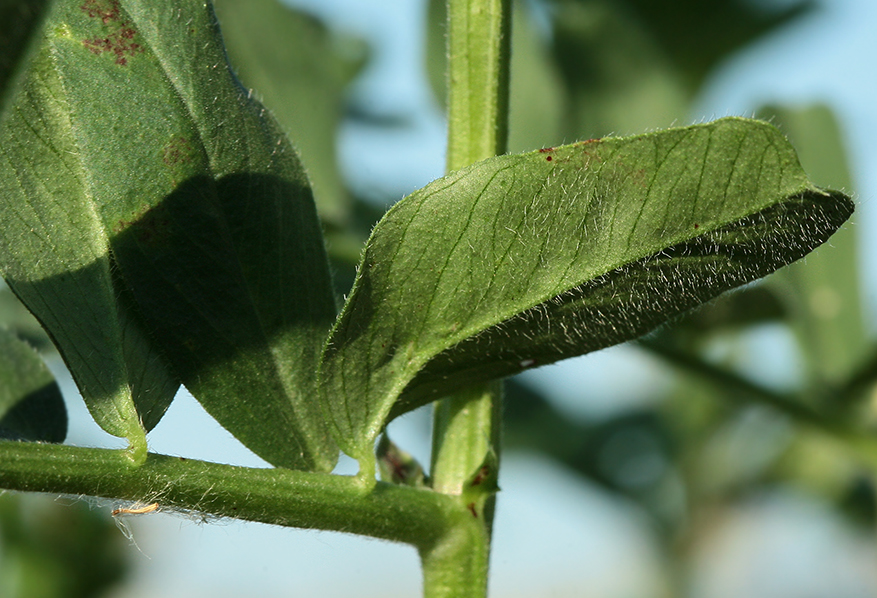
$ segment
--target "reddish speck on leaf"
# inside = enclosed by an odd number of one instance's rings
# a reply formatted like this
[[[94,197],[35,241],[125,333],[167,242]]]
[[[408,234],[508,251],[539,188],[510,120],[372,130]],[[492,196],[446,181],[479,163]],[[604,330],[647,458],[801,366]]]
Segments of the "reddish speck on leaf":
[[[550,156],[546,156],[546,161],[552,161],[552,156],[548,155]]]
[[[555,148],[553,147],[549,147],[547,148],[542,148],[538,150],[540,154],[541,153],[548,153],[554,151]]]
[[[119,20],[120,10],[119,0],[86,0],[79,8],[91,18],[98,18],[106,25],[113,21]]]
[[[694,226],[695,229],[698,229],[699,228],[699,224],[695,223]]]
[[[188,141],[185,137],[180,136],[172,139],[170,143],[163,148],[162,155],[163,161],[166,165],[171,166],[178,164],[191,162],[192,149]]]
[[[125,67],[128,63],[128,58],[144,51],[141,45],[132,41],[136,37],[137,32],[128,21],[122,21],[119,0],[86,0],[79,8],[90,17],[100,20],[107,31],[106,37],[97,37],[90,39],[84,39],[82,42],[85,48],[97,55],[104,53],[112,53],[115,57],[115,63]]]
[[[477,512],[475,507],[475,503],[468,503],[467,507],[474,518],[478,518]]]

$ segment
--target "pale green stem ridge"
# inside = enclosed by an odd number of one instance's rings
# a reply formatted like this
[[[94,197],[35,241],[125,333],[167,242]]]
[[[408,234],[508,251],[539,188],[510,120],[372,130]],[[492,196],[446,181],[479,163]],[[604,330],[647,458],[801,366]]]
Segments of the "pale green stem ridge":
[[[481,521],[467,514],[462,517],[432,546],[419,550],[423,567],[424,589],[424,598],[482,598],[486,596],[489,559],[489,533]]]
[[[510,0],[448,0],[448,108],[449,130],[447,168],[450,172],[479,161],[506,152],[508,125],[510,37],[511,25]]]
[[[434,411],[434,429],[444,433],[433,436],[431,472],[431,482],[433,489],[444,494],[460,496],[467,490],[466,485],[470,478],[488,461],[496,461],[500,424],[497,406],[501,397],[501,383],[495,382],[486,385],[469,388],[437,404]],[[495,475],[496,464],[489,464],[493,467]]]

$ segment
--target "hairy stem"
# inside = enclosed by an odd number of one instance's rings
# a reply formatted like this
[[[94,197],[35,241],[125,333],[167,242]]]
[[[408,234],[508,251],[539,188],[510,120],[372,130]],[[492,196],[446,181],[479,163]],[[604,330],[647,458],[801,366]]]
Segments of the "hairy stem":
[[[240,467],[150,453],[141,467],[133,467],[121,451],[13,441],[0,441],[0,487],[15,490],[94,496],[159,504],[158,511],[167,508],[197,511],[206,514],[292,527],[347,532],[411,544],[424,553],[440,543],[461,520],[472,517],[468,510],[451,497],[429,490],[379,483],[372,488],[365,487],[353,477],[293,471],[281,468],[263,469]]]
[[[486,595],[491,533],[497,484],[501,395],[501,382],[495,382],[463,391],[438,403],[435,409],[431,472],[432,487],[437,491],[453,497],[469,514],[463,525],[458,526],[428,551],[421,551],[427,597],[482,596]]]
[[[449,172],[490,157],[506,153],[508,125],[510,35],[511,23],[510,0],[448,0],[448,109],[449,129],[447,167]]]
[[[495,498],[499,448],[498,442],[501,406],[501,384],[495,383],[459,393],[438,403],[435,410],[431,475],[434,490],[454,498],[469,513],[429,548],[420,550],[424,573],[424,593],[427,598],[486,597],[491,531]],[[511,19],[510,0],[448,0],[448,109],[449,129],[447,167],[449,172],[506,151],[508,131],[509,76]]]

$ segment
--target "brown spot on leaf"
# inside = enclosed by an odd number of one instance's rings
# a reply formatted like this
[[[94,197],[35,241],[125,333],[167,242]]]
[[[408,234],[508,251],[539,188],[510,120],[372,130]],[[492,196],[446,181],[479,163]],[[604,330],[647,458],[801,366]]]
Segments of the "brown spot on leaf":
[[[113,21],[118,21],[120,18],[120,5],[119,0],[86,0],[79,8],[91,18],[98,18],[106,25]]]
[[[119,0],[86,0],[80,7],[90,18],[100,20],[105,30],[106,35],[82,40],[84,47],[96,55],[110,53],[115,56],[115,63],[121,66],[128,65],[128,58],[144,51],[142,45],[133,41],[138,33],[131,24],[122,18]]]
[[[179,136],[172,139],[162,150],[162,158],[164,163],[169,166],[191,162],[192,156],[192,148],[188,140],[184,136]]]

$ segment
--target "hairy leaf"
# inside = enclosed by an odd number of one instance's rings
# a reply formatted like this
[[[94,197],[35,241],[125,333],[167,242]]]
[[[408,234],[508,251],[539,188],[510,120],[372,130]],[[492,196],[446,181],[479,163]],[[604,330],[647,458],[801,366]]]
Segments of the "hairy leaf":
[[[336,138],[346,99],[345,88],[358,70],[358,65],[339,51],[339,41],[315,18],[295,10],[279,0],[217,0],[215,4],[232,66],[245,85],[253,87],[266,106],[271,109],[284,129],[292,138],[311,179],[318,210],[323,220],[336,224],[346,223],[351,202],[337,164]]]
[[[154,2],[142,0],[62,0],[48,21],[43,52],[29,79],[30,93],[21,94],[19,114],[30,111],[5,127],[4,138],[16,141],[14,150],[4,143],[7,171],[2,175],[5,221],[16,220],[14,231],[5,231],[4,254],[15,256],[16,270],[9,283],[47,325],[47,314],[63,314],[63,322],[46,326],[58,340],[53,326],[73,327],[61,347],[79,383],[98,365],[115,376],[107,388],[116,392],[131,383],[120,376],[128,365],[98,362],[88,350],[70,359],[88,341],[105,353],[129,347],[128,328],[115,324],[125,335],[82,331],[82,320],[101,331],[109,326],[107,313],[142,314],[149,332],[134,355],[143,358],[159,346],[177,375],[206,409],[244,444],[272,464],[305,469],[332,469],[338,450],[324,429],[312,382],[320,347],[336,312],[323,245],[309,184],[294,152],[272,118],[242,89],[228,68],[210,4]],[[76,263],[44,264],[48,246],[62,257],[77,255]],[[42,305],[15,287],[37,286],[48,299]],[[25,222],[21,205],[38,213]],[[153,382],[146,391],[162,390],[170,385]],[[33,178],[26,193],[19,180]],[[94,310],[84,319],[78,310]]]
[[[10,84],[27,61],[29,49],[33,46],[32,39],[39,33],[42,20],[49,5],[49,0],[0,0],[0,110],[4,109],[8,102],[6,101]]]
[[[37,353],[8,330],[0,328],[0,438],[8,439],[53,442],[63,442],[67,432],[67,417],[65,405],[59,388],[53,376]]]
[[[324,409],[344,450],[361,459],[388,418],[466,386],[598,349],[639,336],[675,315],[799,258],[824,241],[852,212],[852,203],[842,194],[824,192],[809,184],[790,145],[775,128],[765,123],[737,118],[629,138],[612,138],[486,160],[431,183],[396,205],[376,227],[366,249],[355,286],[325,348],[321,370]]]
[[[56,343],[97,423],[110,434],[128,438],[137,459],[146,457],[145,433],[141,424],[154,426],[174,395],[179,383],[167,371],[157,352],[152,348],[109,257],[110,237],[95,208],[100,194],[113,190],[96,188],[88,179],[88,168],[75,137],[75,122],[52,43],[47,38],[34,58],[0,126],[0,270],[11,288],[35,315]],[[84,47],[83,43],[69,38],[70,33],[57,16],[46,23],[47,31],[57,40]],[[127,172],[117,172],[117,178],[127,178]]]

